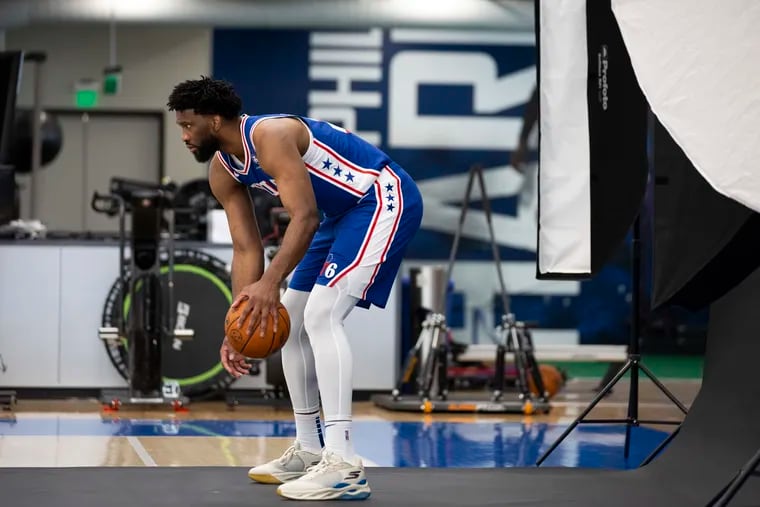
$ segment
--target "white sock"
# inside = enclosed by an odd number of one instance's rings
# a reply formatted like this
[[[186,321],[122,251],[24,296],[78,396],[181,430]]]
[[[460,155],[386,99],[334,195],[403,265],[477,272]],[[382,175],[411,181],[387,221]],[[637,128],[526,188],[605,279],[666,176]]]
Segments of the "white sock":
[[[319,408],[317,407],[306,413],[301,413],[297,411],[294,412],[296,428],[297,440],[303,450],[316,454],[320,454],[325,444],[320,417]]]
[[[314,285],[304,311],[304,323],[313,351],[325,423],[325,446],[328,451],[336,454],[348,461],[355,457],[351,435],[352,397],[352,358],[350,346],[343,325],[343,321],[359,299],[348,294],[344,286],[340,283],[332,287]]]
[[[352,423],[350,419],[341,419],[337,420],[325,420],[326,440],[326,449],[330,452],[334,453],[349,461],[354,458],[355,453],[351,436]]]

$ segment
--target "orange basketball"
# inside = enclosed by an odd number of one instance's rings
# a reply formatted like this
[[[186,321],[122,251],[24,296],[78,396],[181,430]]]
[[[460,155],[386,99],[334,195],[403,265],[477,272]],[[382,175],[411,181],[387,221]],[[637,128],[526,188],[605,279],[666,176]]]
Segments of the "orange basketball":
[[[565,378],[559,369],[552,365],[542,364],[538,366],[544,388],[549,398],[551,398],[558,393],[565,383]],[[534,395],[538,395],[537,389],[530,374],[528,377],[530,390]]]
[[[241,327],[237,324],[241,313],[245,305],[245,300],[235,308],[230,307],[225,318],[224,327],[226,336],[231,347],[238,352],[249,358],[266,358],[281,349],[287,341],[290,330],[290,317],[284,306],[280,303],[277,310],[278,324],[277,334],[274,333],[274,320],[270,314],[264,336],[260,335],[260,326],[256,326],[250,335],[247,334],[247,326],[250,322],[251,314],[249,314]]]

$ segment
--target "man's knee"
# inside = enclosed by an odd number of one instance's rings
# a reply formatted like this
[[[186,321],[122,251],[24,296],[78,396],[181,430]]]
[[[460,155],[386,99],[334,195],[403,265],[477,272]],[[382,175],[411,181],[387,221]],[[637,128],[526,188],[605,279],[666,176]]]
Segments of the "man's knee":
[[[341,326],[344,320],[359,299],[346,293],[345,287],[338,286],[334,287],[328,287],[320,285],[315,285],[304,309],[304,326],[307,333],[312,339],[322,333],[333,335],[335,326]]]
[[[329,329],[330,324],[329,320],[332,306],[326,300],[315,297],[310,297],[306,304],[304,311],[304,326],[307,334],[312,338]]]
[[[286,309],[292,320],[295,318],[300,318],[304,311],[304,308],[307,303],[310,293],[305,291],[294,290],[288,287],[281,299],[281,302]]]

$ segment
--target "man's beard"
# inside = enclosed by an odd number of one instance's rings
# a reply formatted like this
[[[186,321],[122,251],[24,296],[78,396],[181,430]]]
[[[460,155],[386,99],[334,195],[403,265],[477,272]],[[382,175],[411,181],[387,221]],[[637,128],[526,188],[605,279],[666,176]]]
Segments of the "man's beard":
[[[215,154],[220,148],[219,142],[215,139],[213,137],[209,137],[200,144],[196,146],[196,150],[193,154],[197,161],[204,163],[209,161]]]

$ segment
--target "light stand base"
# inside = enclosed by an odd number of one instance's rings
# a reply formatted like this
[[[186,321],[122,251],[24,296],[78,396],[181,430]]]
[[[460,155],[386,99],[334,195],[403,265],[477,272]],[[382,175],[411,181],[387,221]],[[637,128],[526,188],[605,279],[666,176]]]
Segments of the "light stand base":
[[[291,401],[286,390],[278,386],[272,389],[250,390],[228,390],[225,394],[225,403],[229,409],[233,409],[238,406],[263,406],[286,409],[291,408]]]
[[[102,390],[99,400],[105,411],[117,411],[126,406],[146,409],[160,407],[170,407],[175,411],[185,411],[190,399],[177,393],[158,393],[146,394],[131,392],[131,389],[114,389],[112,390]]]
[[[548,402],[540,400],[500,399],[495,401],[490,393],[484,393],[480,396],[476,393],[451,393],[444,399],[421,399],[417,396],[384,394],[376,395],[370,399],[379,407],[394,411],[400,411],[424,413],[509,413],[529,415],[534,414],[544,414],[550,412],[551,406]]]
[[[445,338],[448,332],[444,315],[431,313],[423,323],[421,332],[415,345],[408,353],[401,378],[390,395],[374,395],[371,400],[378,406],[390,410],[429,413],[437,412],[452,413],[456,412],[513,413],[528,415],[551,412],[551,407],[533,353],[532,341],[524,323],[516,321],[513,314],[504,315],[500,328],[501,341],[496,350],[494,382],[492,392],[473,393],[469,392],[452,392],[448,389],[449,379],[447,371],[449,350]],[[508,352],[514,355],[518,373],[519,392],[513,393],[504,391],[505,356]],[[534,396],[529,387],[529,374],[539,394]],[[417,394],[406,394],[412,390]]]
[[[634,404],[638,404],[638,372],[643,371],[659,389],[665,395],[686,415],[687,409],[654,375],[641,361],[640,356],[632,354],[624,365],[606,386],[601,390],[584,410],[565,430],[559,437],[536,462],[536,466],[540,466],[571,432],[580,424],[613,424],[626,423],[626,434],[624,452],[625,459],[629,458],[631,428],[643,424],[682,424],[678,422],[663,420],[642,420],[637,417],[637,408]],[[629,370],[631,371],[631,380],[628,417],[619,419],[585,419],[597,404],[604,398]],[[661,444],[641,465],[642,466],[652,460],[665,446]],[[665,440],[669,442],[675,435],[676,431]]]

